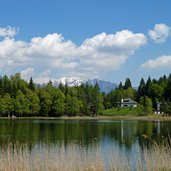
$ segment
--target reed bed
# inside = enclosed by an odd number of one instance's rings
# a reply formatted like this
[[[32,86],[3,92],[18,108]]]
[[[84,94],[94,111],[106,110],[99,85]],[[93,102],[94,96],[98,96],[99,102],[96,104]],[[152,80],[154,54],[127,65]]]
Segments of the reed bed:
[[[63,146],[65,145],[49,147],[45,145],[43,146],[36,145],[30,150],[27,145],[15,144],[10,144],[6,147],[0,147],[0,171],[106,171],[129,171],[133,170],[142,171],[146,170],[147,171],[166,171],[171,170],[171,153],[170,149],[164,148],[153,147],[149,150],[150,149],[138,150],[134,157],[131,157],[129,154],[125,153],[125,155],[121,154],[118,150],[111,151],[106,154],[105,157],[102,154],[102,153],[98,147],[91,149],[83,149],[77,145]]]

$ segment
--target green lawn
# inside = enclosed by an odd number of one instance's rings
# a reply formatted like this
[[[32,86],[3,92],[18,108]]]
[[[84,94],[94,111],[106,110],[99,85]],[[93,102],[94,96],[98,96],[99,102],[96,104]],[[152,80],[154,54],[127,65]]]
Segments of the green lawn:
[[[108,109],[103,111],[103,115],[112,115],[110,116],[115,115],[137,115],[142,114],[142,113],[141,109],[137,107],[138,108],[121,108],[117,109],[119,108],[114,108]]]

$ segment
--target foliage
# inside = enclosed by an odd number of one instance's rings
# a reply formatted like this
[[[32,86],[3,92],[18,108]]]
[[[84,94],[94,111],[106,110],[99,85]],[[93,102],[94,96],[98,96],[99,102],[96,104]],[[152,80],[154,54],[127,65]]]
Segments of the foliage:
[[[152,113],[152,108],[153,110],[152,105],[152,101],[149,97],[145,96],[143,97],[140,98],[140,103],[143,107],[143,110],[147,113]]]
[[[42,86],[37,86],[34,82],[32,76],[28,82],[27,82],[21,78],[20,74],[16,72],[16,74],[9,77],[6,75],[0,77],[0,116],[6,116],[14,114],[18,116],[54,116],[71,115],[69,116],[78,115],[91,115],[102,114],[104,110],[110,111],[109,109],[113,110],[114,106],[116,108],[118,103],[123,98],[129,98],[138,102],[141,109],[142,113],[151,113],[153,109],[157,109],[157,103],[160,102],[161,104],[161,111],[169,115],[171,114],[171,73],[167,78],[165,75],[157,80],[149,77],[146,83],[142,77],[139,86],[137,90],[134,89],[129,78],[126,78],[125,83],[120,82],[119,87],[107,94],[100,92],[99,87],[97,83],[93,86],[88,84],[82,84],[81,86],[69,87],[60,83],[59,87],[54,87],[51,81],[46,85]],[[120,110],[120,113],[124,112],[125,108],[124,110]]]
[[[66,114],[71,116],[76,115],[92,115],[102,113],[103,109],[103,97],[99,90],[98,83],[94,86],[86,85],[82,85],[79,87],[69,87],[60,83],[59,87],[54,87],[51,81],[46,85],[42,87],[38,87],[34,82],[32,76],[29,82],[24,81],[21,77],[19,73],[18,73],[13,76],[8,77],[7,75],[0,77],[0,116],[6,116],[15,114],[17,116],[61,116]]]

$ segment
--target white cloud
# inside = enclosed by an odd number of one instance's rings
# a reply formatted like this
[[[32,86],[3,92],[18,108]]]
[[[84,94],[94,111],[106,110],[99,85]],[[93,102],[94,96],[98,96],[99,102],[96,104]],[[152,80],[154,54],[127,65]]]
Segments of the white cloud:
[[[156,43],[161,43],[165,42],[167,38],[171,35],[171,27],[170,27],[165,24],[156,24],[153,30],[149,30],[148,34],[151,39]]]
[[[16,68],[21,71],[22,76],[26,78],[30,77],[34,73],[35,78],[39,81],[46,81],[55,77],[62,76],[66,76],[71,74],[75,76],[92,77],[94,74],[94,77],[100,75],[104,72],[117,69],[134,53],[136,49],[147,43],[146,42],[146,36],[141,33],[134,33],[128,30],[122,30],[114,34],[110,34],[102,33],[91,38],[87,39],[79,46],[70,40],[65,40],[61,34],[53,33],[55,34],[49,34],[44,37],[36,37],[32,38],[30,42],[19,41],[12,38],[6,38],[0,42],[0,69],[5,71],[6,68],[11,69],[12,71]],[[40,73],[44,71],[48,71],[48,75],[46,72],[42,74]]]
[[[28,63],[29,59],[29,57],[27,57],[25,51],[26,53],[26,48],[27,44],[25,42],[21,41],[17,41],[13,39],[5,38],[4,40],[0,42],[0,68],[13,67],[24,65],[26,65]]]
[[[29,80],[34,74],[34,69],[29,67],[30,68],[24,69],[26,70],[21,71],[21,77],[26,80]]]
[[[51,78],[52,73],[50,69],[48,69],[38,74],[37,75],[34,79],[34,82],[41,84],[47,83],[50,81],[48,80],[53,80],[52,76]]]
[[[158,69],[165,68],[163,69],[170,68],[171,66],[171,55],[169,56],[162,56],[155,59],[151,59],[141,65],[142,68],[149,69]]]
[[[7,26],[9,27],[2,28],[4,27],[0,27],[0,37],[14,37],[19,31],[20,30],[13,27]]]
[[[86,39],[83,43],[79,48],[81,52],[83,57],[81,59],[82,66],[86,67],[90,68],[89,67],[93,68],[93,66],[97,69],[101,70],[105,69],[106,70],[113,70],[117,69],[127,60],[129,56],[135,52],[135,50],[146,43],[146,36],[141,33],[134,34],[134,33],[128,30],[122,30],[124,31],[116,32],[116,34],[110,34],[102,33],[93,37],[93,38]]]

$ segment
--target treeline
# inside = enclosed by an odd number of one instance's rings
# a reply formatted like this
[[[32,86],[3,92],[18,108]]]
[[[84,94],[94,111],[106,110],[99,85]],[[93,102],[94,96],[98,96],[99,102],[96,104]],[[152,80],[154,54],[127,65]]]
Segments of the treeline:
[[[104,109],[108,109],[114,107],[118,107],[117,104],[122,98],[130,98],[138,102],[138,106],[142,112],[151,113],[153,109],[157,109],[157,103],[160,102],[161,104],[161,111],[167,114],[171,114],[171,73],[168,77],[164,76],[160,77],[158,80],[149,78],[146,83],[142,77],[138,89],[132,88],[131,82],[129,78],[127,78],[124,84],[120,83],[119,86],[108,94],[105,94],[100,92],[98,84],[94,86],[87,84],[83,84],[80,86],[73,87],[69,87],[65,85],[60,84],[58,88],[53,86],[51,80],[45,87],[38,86],[34,83],[31,77],[29,82],[27,82],[21,78],[20,74],[18,73],[14,75],[9,77],[6,75],[0,78],[0,116],[16,115],[17,116],[58,116],[67,115],[71,116],[78,115],[92,115],[101,114]]]
[[[88,85],[88,84],[77,87],[69,87],[65,85],[60,84],[58,88],[54,87],[50,80],[46,87],[42,87],[36,86],[33,82],[32,77],[28,83],[21,78],[19,72],[13,76],[8,77],[6,75],[0,78],[0,116],[6,116],[10,115],[21,116],[52,116],[71,115],[69,116],[78,115],[93,115],[102,113],[103,107],[103,98],[101,93],[100,93],[98,85],[92,86]]]
[[[171,73],[167,78],[165,75],[161,77],[157,80],[155,79],[151,79],[150,76],[146,82],[145,82],[143,78],[140,81],[138,89],[132,88],[131,82],[129,78],[127,78],[124,85],[120,82],[119,86],[108,94],[104,96],[104,105],[105,109],[113,107],[116,107],[118,100],[119,102],[121,98],[130,98],[138,102],[139,106],[140,109],[141,107],[142,112],[149,113],[150,113],[154,110],[157,110],[157,104],[161,103],[160,104],[160,111],[166,114],[171,114]]]

